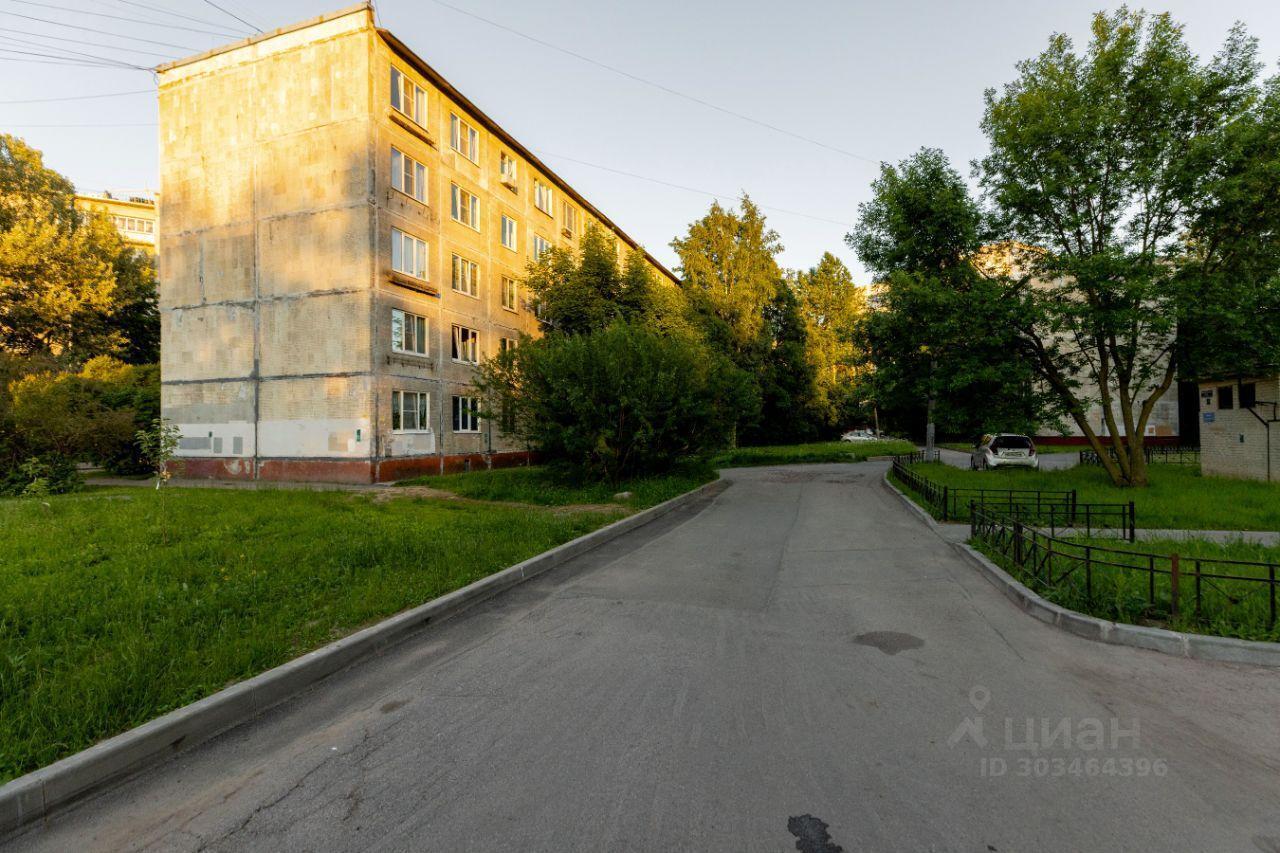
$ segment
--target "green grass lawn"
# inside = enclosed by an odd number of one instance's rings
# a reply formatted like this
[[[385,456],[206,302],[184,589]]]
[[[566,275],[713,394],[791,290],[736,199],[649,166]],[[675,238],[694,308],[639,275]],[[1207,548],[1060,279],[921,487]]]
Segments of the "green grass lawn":
[[[917,448],[910,441],[888,440],[861,443],[836,441],[789,445],[745,447],[724,451],[713,458],[712,463],[719,468],[809,463],[844,462],[859,462],[873,456],[889,455],[910,453]]]
[[[427,476],[399,482],[396,486],[423,486],[450,492],[466,498],[488,501],[520,502],[545,506],[562,506],[615,503],[619,506],[637,510],[653,506],[715,479],[717,475],[712,467],[704,463],[690,463],[679,467],[671,473],[627,480],[617,485],[601,482],[577,482],[543,466],[524,467],[478,471],[448,475]],[[614,495],[623,492],[631,492],[630,499],[615,501]]]
[[[1113,485],[1102,468],[1095,466],[1080,466],[1058,471],[1014,469],[971,471],[937,463],[919,463],[913,468],[939,484],[955,487],[1007,489],[1078,490],[1078,503],[1103,503],[1134,502],[1138,528],[1152,529],[1247,530],[1280,530],[1280,484],[1202,476],[1193,466],[1167,464],[1150,465],[1150,485],[1145,488],[1121,488]]]
[[[1060,546],[1065,553],[1052,557],[1054,583],[1047,583],[1042,554],[1037,554],[1038,578],[1020,571],[1011,560],[983,541],[974,545],[1045,597],[1065,607],[1113,621],[1160,626],[1176,630],[1254,640],[1280,641],[1280,623],[1271,623],[1268,566],[1230,565],[1219,561],[1227,560],[1280,565],[1280,548],[1244,543],[1216,543],[1203,540],[1143,540],[1131,543],[1109,539],[1070,539],[1071,544]],[[1179,613],[1173,614],[1168,560],[1157,559],[1152,565],[1144,556],[1149,554],[1180,556]],[[1084,545],[1091,545],[1087,581],[1083,551]],[[1154,577],[1142,568],[1153,565],[1158,570]],[[1196,570],[1202,573],[1197,597]]]
[[[284,662],[382,618],[430,600],[619,518],[628,511],[596,512],[335,492],[251,490],[104,488],[49,499],[0,499],[0,783]],[[687,484],[655,484],[643,500],[654,500]]]

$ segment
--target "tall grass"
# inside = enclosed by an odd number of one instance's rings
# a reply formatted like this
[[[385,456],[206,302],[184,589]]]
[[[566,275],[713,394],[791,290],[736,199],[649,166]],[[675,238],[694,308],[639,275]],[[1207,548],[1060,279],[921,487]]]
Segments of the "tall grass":
[[[35,500],[0,500],[0,783],[292,658],[376,620],[427,601],[607,523],[624,513],[569,513],[530,508],[401,498],[379,501],[365,495],[333,492],[121,489]]]

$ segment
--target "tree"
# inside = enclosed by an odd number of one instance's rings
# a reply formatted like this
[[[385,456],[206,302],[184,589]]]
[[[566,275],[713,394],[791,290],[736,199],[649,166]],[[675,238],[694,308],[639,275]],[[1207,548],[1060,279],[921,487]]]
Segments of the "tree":
[[[604,328],[573,334],[557,331],[504,352],[482,364],[477,384],[487,399],[488,417],[503,417],[512,433],[522,438],[553,462],[569,467],[581,475],[601,478],[616,483],[627,477],[667,470],[683,457],[701,454],[727,445],[740,412],[753,404],[753,391],[746,377],[723,357],[686,338],[667,335],[638,323],[619,320]]]
[[[690,225],[687,235],[671,242],[681,261],[679,268],[693,323],[712,350],[724,354],[740,369],[754,377],[762,403],[761,409],[745,409],[739,428],[745,441],[764,443],[809,439],[825,424],[817,409],[813,367],[807,358],[807,332],[795,298],[775,258],[783,249],[777,234],[769,228],[759,208],[744,195],[739,211],[713,203],[708,213]]]
[[[21,356],[50,356],[71,367],[98,355],[127,356],[138,361],[155,360],[158,349],[158,316],[155,309],[155,272],[151,259],[126,246],[105,215],[78,213],[74,207],[74,188],[64,177],[44,166],[41,154],[16,137],[0,134],[0,349]]]
[[[1080,56],[1066,35],[1053,35],[1045,52],[1018,65],[1018,77],[1000,92],[988,90],[983,125],[991,150],[975,167],[1009,237],[1033,248],[1019,251],[1013,268],[1023,271],[1016,292],[1024,304],[1020,337],[1042,377],[1091,444],[1116,484],[1146,485],[1143,435],[1155,404],[1170,387],[1178,371],[1177,325],[1180,313],[1196,296],[1182,272],[1188,260],[1183,243],[1193,214],[1212,192],[1224,134],[1251,111],[1258,98],[1256,44],[1237,25],[1216,57],[1203,64],[1188,49],[1181,28],[1169,16],[1123,10],[1094,16],[1090,47]],[[1113,459],[1088,416],[1087,385],[1095,387]],[[1214,316],[1222,307],[1199,302],[1198,310]]]
[[[855,395],[855,382],[859,357],[855,344],[856,329],[867,311],[866,291],[854,283],[850,270],[830,252],[824,254],[815,267],[795,275],[792,286],[798,297],[801,312],[806,322],[809,360],[813,367],[815,378],[815,405],[829,427],[848,426],[858,407]]]
[[[1019,303],[1005,295],[1001,279],[985,275],[977,263],[988,235],[981,210],[942,151],[924,148],[897,166],[885,164],[872,187],[872,199],[861,206],[858,226],[845,239],[881,283],[875,288],[874,305],[857,327],[857,337],[875,371],[869,377],[873,395],[891,423],[909,424],[916,433],[931,403],[935,406],[933,418],[944,432],[969,437],[993,430],[1032,430],[1052,414],[1036,388],[1031,365],[1021,357],[1012,330]]]

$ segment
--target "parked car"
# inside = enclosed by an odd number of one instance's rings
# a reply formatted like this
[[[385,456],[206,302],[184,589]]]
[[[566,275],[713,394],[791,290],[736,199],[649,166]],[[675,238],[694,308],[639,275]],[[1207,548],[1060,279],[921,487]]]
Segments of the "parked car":
[[[879,440],[875,433],[869,429],[856,429],[845,432],[841,437],[841,441],[848,442],[866,442]]]
[[[1039,459],[1034,442],[1027,435],[1001,433],[991,436],[984,436],[971,455],[971,469],[976,470],[1003,467],[1023,467],[1039,470]]]

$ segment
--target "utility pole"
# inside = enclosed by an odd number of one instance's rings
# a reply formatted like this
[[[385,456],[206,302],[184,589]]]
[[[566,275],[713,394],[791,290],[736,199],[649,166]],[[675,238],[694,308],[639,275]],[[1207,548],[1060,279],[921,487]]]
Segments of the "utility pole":
[[[934,375],[936,364],[936,358],[931,356],[930,362],[929,383],[927,406],[926,442],[925,461],[933,461],[935,454],[935,428],[934,417],[936,398]]]

